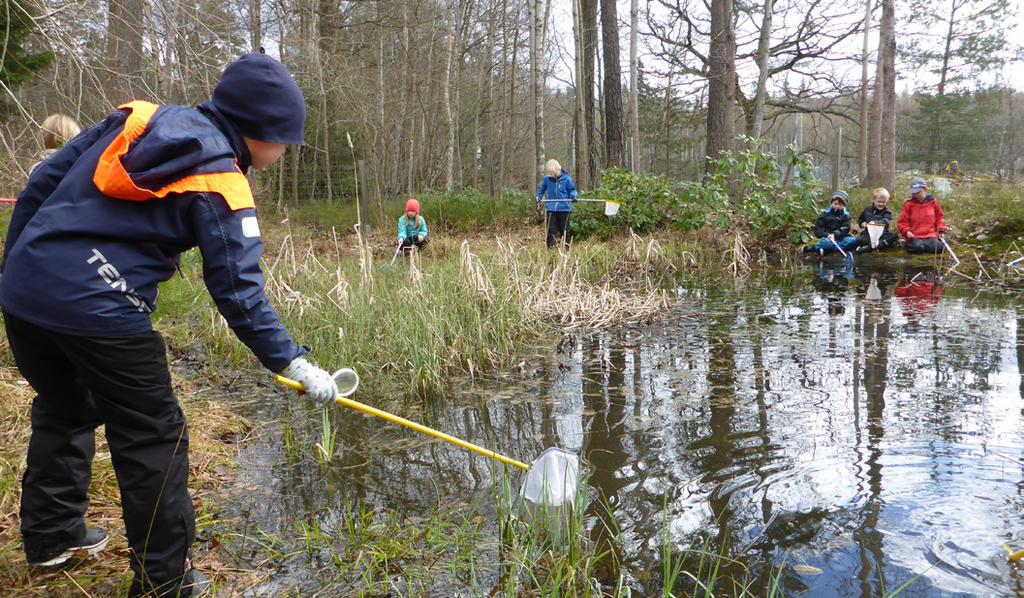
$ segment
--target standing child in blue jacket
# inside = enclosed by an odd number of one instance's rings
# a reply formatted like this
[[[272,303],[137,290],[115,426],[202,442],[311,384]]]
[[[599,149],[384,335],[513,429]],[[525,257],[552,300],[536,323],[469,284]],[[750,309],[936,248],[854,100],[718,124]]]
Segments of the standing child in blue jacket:
[[[554,247],[557,239],[562,239],[567,247],[571,242],[572,236],[569,219],[572,208],[572,202],[576,201],[577,191],[573,181],[568,172],[564,170],[556,160],[552,159],[545,163],[545,174],[538,188],[537,195],[537,202],[546,200],[547,228],[547,237],[546,241],[548,249]],[[563,201],[549,201],[551,200],[565,200]]]
[[[832,196],[830,207],[820,214],[815,223],[814,233],[819,239],[815,245],[803,247],[803,253],[810,253],[814,252],[824,255],[838,250],[837,245],[847,252],[856,244],[856,238],[849,234],[851,229],[851,217],[846,208],[848,201],[848,195],[843,191],[836,191]]]
[[[428,244],[428,232],[425,220],[420,214],[421,209],[418,200],[414,198],[409,198],[406,203],[404,215],[399,218],[398,225],[398,236],[399,246],[405,256],[409,254],[414,246],[420,251]]]
[[[338,395],[332,376],[303,358],[308,349],[295,343],[267,298],[259,264],[262,249],[253,196],[244,173],[273,164],[290,144],[302,144],[306,106],[301,92],[283,64],[261,53],[245,55],[225,69],[211,99],[196,108],[132,101],[85,131],[36,168],[16,202],[9,226],[0,278],[0,300],[9,343],[19,370],[37,393],[32,405],[30,438],[21,496],[21,531],[28,564],[43,567],[60,566],[79,550],[95,555],[107,542],[106,532],[85,525],[95,428],[103,423],[119,487],[133,574],[130,596],[191,596],[208,585],[190,561],[196,519],[188,489],[188,434],[185,419],[172,388],[163,339],[151,326],[150,315],[156,308],[158,284],[175,274],[180,253],[197,246],[201,252],[205,284],[229,326],[267,368],[303,383],[308,398],[325,405]]]

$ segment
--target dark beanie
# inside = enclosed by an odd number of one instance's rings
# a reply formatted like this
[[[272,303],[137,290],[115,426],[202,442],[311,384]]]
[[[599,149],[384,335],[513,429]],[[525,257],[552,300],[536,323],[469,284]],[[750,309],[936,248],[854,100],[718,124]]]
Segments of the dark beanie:
[[[243,136],[268,143],[303,144],[303,138],[306,108],[302,92],[283,64],[263,53],[251,53],[242,56],[226,68],[214,90],[212,100],[217,109],[235,125]]]

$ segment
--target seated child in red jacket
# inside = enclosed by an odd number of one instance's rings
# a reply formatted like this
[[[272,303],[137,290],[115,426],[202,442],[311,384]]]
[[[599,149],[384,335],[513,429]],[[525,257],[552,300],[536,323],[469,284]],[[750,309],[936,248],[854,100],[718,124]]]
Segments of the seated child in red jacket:
[[[942,253],[944,249],[943,239],[947,228],[944,222],[944,215],[938,200],[933,196],[927,193],[928,188],[925,179],[916,176],[911,182],[909,189],[910,196],[903,205],[898,222],[898,227],[901,235],[906,239],[905,248],[908,253],[930,253],[935,254]]]

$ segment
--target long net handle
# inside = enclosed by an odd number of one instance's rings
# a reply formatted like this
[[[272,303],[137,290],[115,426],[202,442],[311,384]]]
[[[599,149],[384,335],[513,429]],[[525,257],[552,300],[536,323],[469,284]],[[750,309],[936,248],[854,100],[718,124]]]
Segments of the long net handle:
[[[833,244],[845,258],[849,256],[848,255],[847,252],[843,250],[843,249],[834,238],[831,240]]]
[[[339,396],[335,400],[335,402],[346,407],[395,423],[496,460],[525,470],[529,469],[528,465],[472,443],[460,439],[426,426],[345,397]],[[304,391],[303,384],[277,374],[276,381],[283,385],[296,390]]]
[[[945,239],[946,238],[939,236],[940,239],[945,248],[956,263],[958,265],[960,261],[948,244]]]

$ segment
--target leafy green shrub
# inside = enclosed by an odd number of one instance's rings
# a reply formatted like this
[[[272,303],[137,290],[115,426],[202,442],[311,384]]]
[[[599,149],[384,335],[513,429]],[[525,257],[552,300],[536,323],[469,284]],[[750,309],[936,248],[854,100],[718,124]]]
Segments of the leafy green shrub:
[[[665,223],[667,214],[679,204],[675,181],[661,176],[633,172],[620,168],[612,168],[603,173],[601,187],[586,195],[602,199],[614,199],[622,202],[618,214],[613,217],[604,216],[604,203],[577,203],[572,220],[572,227],[577,236],[582,238],[593,237],[606,240],[616,232],[632,230],[636,232],[650,232]]]
[[[691,202],[704,207],[709,213],[707,221],[719,227],[746,226],[762,240],[782,230],[791,231],[793,241],[807,241],[810,237],[810,229],[818,210],[817,199],[822,187],[813,174],[813,165],[809,155],[798,155],[793,146],[789,146],[784,161],[788,176],[780,170],[779,161],[775,155],[764,150],[762,143],[748,138],[742,138],[742,149],[726,152],[716,161],[713,173],[700,185],[688,186]]]
[[[773,154],[764,150],[760,143],[744,137],[741,149],[724,153],[716,163],[713,172],[702,182],[676,182],[664,177],[632,172],[617,168],[605,171],[601,186],[591,194],[601,198],[617,199],[623,202],[616,217],[604,217],[602,204],[579,204],[573,218],[573,228],[578,238],[607,239],[617,232],[647,232],[665,226],[684,231],[695,230],[710,226],[718,228],[745,226],[761,239],[786,233],[795,241],[807,241],[815,217],[821,186],[813,174],[813,165],[808,155],[798,155],[792,145],[781,163]]]

